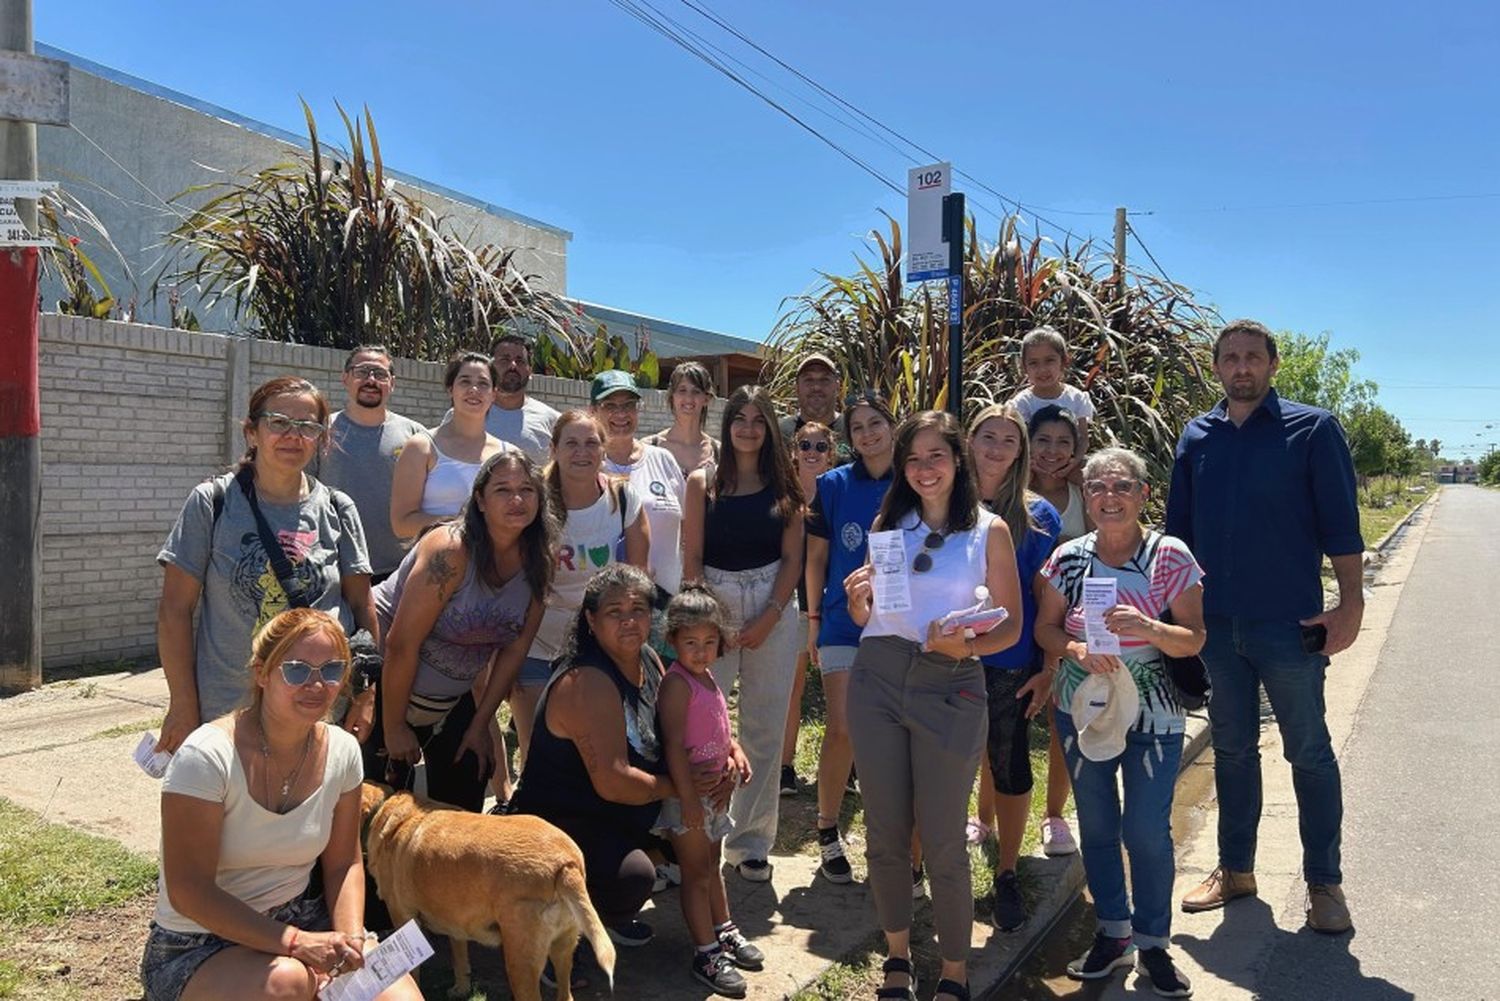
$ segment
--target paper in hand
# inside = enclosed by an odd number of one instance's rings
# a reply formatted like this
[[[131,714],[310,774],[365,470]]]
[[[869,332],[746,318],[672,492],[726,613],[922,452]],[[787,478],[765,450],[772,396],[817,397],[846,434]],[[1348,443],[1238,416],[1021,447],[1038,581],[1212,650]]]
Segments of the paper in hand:
[[[334,978],[318,994],[322,1001],[371,1001],[402,977],[433,955],[433,949],[413,919],[408,922],[365,954],[363,968]]]
[[[159,779],[163,777],[172,756],[170,752],[158,752],[154,750],[157,742],[157,736],[147,731],[142,736],[132,755],[135,761],[144,772],[153,778]]]
[[[1121,650],[1119,637],[1105,627],[1104,614],[1118,603],[1117,581],[1113,578],[1091,578],[1083,580],[1083,609],[1085,633],[1085,643],[1090,654],[1103,654],[1118,655]]]
[[[876,610],[887,613],[908,611],[912,607],[909,575],[907,571],[905,545],[902,531],[897,530],[869,532],[867,536],[871,566],[873,570],[872,579],[873,598]]]

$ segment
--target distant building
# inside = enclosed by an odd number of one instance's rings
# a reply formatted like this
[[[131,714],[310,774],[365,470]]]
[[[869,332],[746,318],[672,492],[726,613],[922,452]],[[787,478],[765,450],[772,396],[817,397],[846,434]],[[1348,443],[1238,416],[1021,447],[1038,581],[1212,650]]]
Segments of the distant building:
[[[1440,483],[1479,483],[1479,469],[1473,462],[1465,462],[1460,464],[1442,464],[1436,467],[1435,472],[1436,481]]]

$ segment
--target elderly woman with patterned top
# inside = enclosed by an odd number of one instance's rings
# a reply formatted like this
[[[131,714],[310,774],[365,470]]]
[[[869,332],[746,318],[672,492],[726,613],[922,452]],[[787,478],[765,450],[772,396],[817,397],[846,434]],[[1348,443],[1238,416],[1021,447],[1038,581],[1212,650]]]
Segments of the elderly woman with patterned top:
[[[362,925],[365,885],[359,842],[361,765],[359,745],[352,736],[323,722],[348,676],[350,650],[338,621],[326,612],[302,608],[277,614],[257,635],[251,648],[249,706],[196,728],[178,748],[164,776],[162,797],[162,862],[156,909],[140,967],[146,1001],[254,1001],[296,998],[310,1000],[333,978],[360,968],[370,941]],[[408,1001],[422,997],[407,975],[379,996],[379,1001]],[[310,885],[310,876],[320,861],[321,885]]]
[[[869,561],[845,578],[849,615],[863,630],[849,681],[847,714],[865,810],[869,880],[888,951],[880,997],[912,1001],[916,983],[910,960],[910,931],[913,903],[910,850],[914,829],[921,829],[942,969],[933,998],[968,1001],[967,962],[972,946],[973,898],[965,831],[968,803],[984,741],[986,721],[985,677],[979,658],[1005,650],[1017,640],[1022,624],[1015,550],[1006,523],[981,505],[970,450],[961,426],[951,414],[927,410],[905,419],[895,432],[894,478],[870,532],[871,560],[889,539],[890,554],[882,553],[882,576],[894,577],[904,600],[875,601],[874,568]],[[950,612],[973,608],[978,588],[987,588],[993,605],[1008,612],[1003,621],[977,636],[968,628],[944,632],[941,620]]]
[[[616,945],[639,947],[652,940],[652,929],[635,918],[652,891],[656,866],[645,850],[661,845],[652,834],[664,798],[680,796],[671,779],[657,733],[657,699],[664,670],[659,658],[647,643],[655,586],[645,572],[629,564],[611,563],[589,580],[562,661],[542,692],[520,782],[510,805],[511,812],[539,816],[567,833],[583,851],[589,896]],[[698,792],[724,807],[735,785],[750,773],[736,744],[726,767],[704,767],[693,772]]]
[[[487,433],[485,424],[498,382],[498,372],[491,358],[478,352],[463,352],[452,357],[444,374],[444,385],[452,402],[453,418],[432,431],[409,439],[398,458],[392,481],[390,514],[392,529],[399,538],[415,538],[427,527],[456,518],[469,495],[475,476],[487,458],[514,447]]]
[[[383,628],[385,656],[377,721],[379,740],[366,750],[389,755],[388,783],[405,788],[411,766],[426,759],[428,797],[476,812],[483,806],[485,785],[496,766],[489,729],[501,701],[510,691],[542,619],[557,535],[550,500],[539,471],[522,451],[510,450],[490,457],[480,468],[458,520],[428,532],[408,554],[394,575],[375,589],[375,605]]]
[[[254,632],[287,607],[314,607],[335,614],[348,634],[360,627],[378,633],[370,592],[370,565],[358,511],[350,497],[303,473],[325,440],[329,408],[319,389],[304,379],[284,375],[260,385],[251,395],[242,429],[247,449],[233,472],[195,486],[156,559],[164,571],[157,626],[158,651],[169,689],[169,706],[155,749],[170,753],[203,721],[216,718],[238,705],[246,688],[244,656]],[[363,695],[354,707],[368,709],[372,695]],[[368,716],[351,710],[348,725]]]
[[[697,469],[710,466],[719,460],[719,443],[704,430],[714,390],[712,378],[704,365],[689,361],[675,366],[670,377],[667,392],[673,419],[672,426],[644,439],[645,444],[664,448],[673,455],[685,476]]]
[[[1054,683],[1058,728],[1072,777],[1085,873],[1100,925],[1091,951],[1067,967],[1075,979],[1101,979],[1136,962],[1159,996],[1187,997],[1192,988],[1168,955],[1174,871],[1170,814],[1183,741],[1184,715],[1163,658],[1195,656],[1204,644],[1201,570],[1184,542],[1142,527],[1141,518],[1149,492],[1145,461],[1127,449],[1107,448],[1091,454],[1084,466],[1084,492],[1095,530],[1058,548],[1044,565],[1036,585],[1038,608],[1035,636],[1045,652],[1062,659]],[[1090,649],[1084,602],[1086,580],[1113,579],[1118,602],[1103,613],[1103,626],[1117,639],[1118,654]],[[1094,694],[1092,676],[1113,676],[1106,693]],[[1121,856],[1122,842],[1132,867],[1128,894]],[[1101,706],[1104,723],[1092,715]],[[1117,789],[1123,784],[1123,809]]]

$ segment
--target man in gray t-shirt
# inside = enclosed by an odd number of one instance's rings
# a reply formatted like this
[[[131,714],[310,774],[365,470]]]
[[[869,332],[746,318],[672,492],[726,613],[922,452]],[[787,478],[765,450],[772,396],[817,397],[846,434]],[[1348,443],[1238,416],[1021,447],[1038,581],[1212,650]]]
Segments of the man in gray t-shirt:
[[[493,361],[499,373],[499,383],[495,388],[495,400],[486,417],[486,431],[502,441],[518,447],[539,464],[549,462],[552,430],[559,415],[558,411],[525,392],[532,373],[530,341],[518,334],[508,333],[500,336],[493,346]],[[443,417],[444,424],[452,418],[452,408]]]
[[[409,437],[426,429],[419,423],[386,409],[395,381],[389,354],[378,346],[359,346],[347,357],[342,380],[348,399],[346,408],[332,417],[327,454],[315,461],[308,471],[331,487],[347,493],[357,507],[368,545],[373,584],[396,571],[406,551],[392,529],[390,514],[392,478],[396,460]]]

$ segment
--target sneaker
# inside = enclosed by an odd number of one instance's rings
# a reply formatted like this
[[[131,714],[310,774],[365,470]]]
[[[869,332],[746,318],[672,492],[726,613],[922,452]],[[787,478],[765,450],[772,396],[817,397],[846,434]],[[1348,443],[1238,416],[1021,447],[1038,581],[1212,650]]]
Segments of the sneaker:
[[[828,881],[838,884],[846,884],[852,881],[852,869],[845,855],[837,826],[818,830],[819,846],[822,860],[817,871]]]
[[[1221,865],[1215,868],[1201,884],[1184,896],[1180,906],[1184,912],[1194,913],[1221,908],[1229,901],[1239,897],[1256,895],[1257,887],[1253,873],[1242,873],[1231,871]]]
[[[748,970],[758,971],[764,968],[765,954],[756,946],[748,941],[735,923],[731,922],[716,933],[722,953],[737,967]]]
[[[692,962],[693,977],[719,995],[734,998],[744,998],[747,993],[747,983],[721,948],[708,952],[696,952]]]
[[[1308,894],[1307,925],[1315,931],[1327,934],[1340,934],[1352,929],[1352,921],[1342,889],[1337,884],[1308,884]]]
[[[638,920],[633,920],[624,924],[605,928],[609,937],[618,946],[630,948],[636,948],[644,946],[651,942],[654,937],[654,931],[650,925]]]
[[[1042,848],[1045,855],[1049,857],[1057,857],[1070,855],[1076,853],[1078,849],[1077,843],[1066,820],[1060,817],[1048,817],[1043,820],[1041,827]]]
[[[771,878],[771,867],[767,860],[762,859],[750,858],[739,863],[735,868],[740,877],[751,882],[768,882]]]
[[[1191,997],[1192,988],[1187,978],[1178,971],[1166,949],[1157,947],[1150,947],[1139,950],[1137,960],[1137,972],[1149,979],[1156,994],[1163,997],[1176,998]]]
[[[994,903],[993,922],[996,928],[1003,932],[1014,932],[1026,923],[1028,916],[1016,873],[1012,870],[1007,870],[996,875],[994,882]]]
[[[779,795],[784,797],[797,795],[798,790],[795,769],[790,765],[783,765],[780,772],[779,789]]]
[[[1114,970],[1129,967],[1134,964],[1136,948],[1130,938],[1114,938],[1097,931],[1092,947],[1086,955],[1068,964],[1066,972],[1072,978],[1080,980],[1093,980],[1108,977]]]
[[[925,871],[923,866],[919,865],[912,869],[912,896],[914,900],[920,900],[925,898],[927,894],[927,889],[925,883]]]
[[[653,894],[662,892],[672,886],[677,886],[681,884],[681,871],[679,865],[672,863],[662,863],[655,866],[655,877],[652,889]]]
[[[966,843],[971,847],[979,847],[986,843],[993,834],[993,829],[977,817],[970,817],[967,822],[965,830],[966,836]]]

